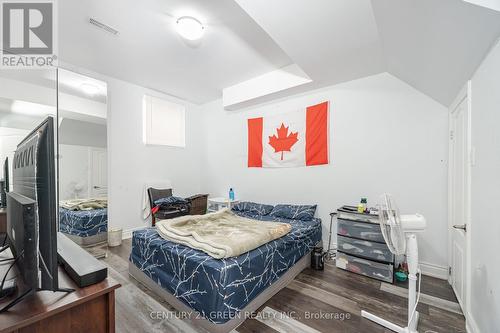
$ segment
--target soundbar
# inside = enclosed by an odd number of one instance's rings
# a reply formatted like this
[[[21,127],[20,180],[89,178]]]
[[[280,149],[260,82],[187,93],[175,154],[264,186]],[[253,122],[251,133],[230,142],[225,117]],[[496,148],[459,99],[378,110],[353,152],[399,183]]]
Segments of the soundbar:
[[[65,270],[74,282],[81,288],[94,284],[95,284],[107,278],[107,267],[59,231],[57,237],[58,262]]]

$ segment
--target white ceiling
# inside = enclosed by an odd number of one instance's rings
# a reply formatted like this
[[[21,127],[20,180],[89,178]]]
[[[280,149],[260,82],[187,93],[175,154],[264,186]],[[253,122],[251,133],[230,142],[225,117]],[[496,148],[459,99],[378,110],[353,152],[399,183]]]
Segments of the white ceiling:
[[[377,22],[387,67],[387,71],[447,106],[451,104],[453,100],[484,58],[494,42],[500,35],[500,12],[491,10],[458,0],[372,0],[374,11]]]
[[[192,102],[201,103],[220,98],[222,89],[294,63],[314,81],[302,89],[309,89],[343,82],[387,71],[403,80],[444,105],[449,105],[461,87],[472,74],[500,34],[500,13],[460,0],[354,0],[184,0],[64,0],[59,3],[59,54],[64,62],[171,94]],[[183,15],[193,15],[200,19],[207,27],[205,36],[198,45],[187,45],[172,28],[176,18]],[[91,16],[121,31],[115,36],[98,29],[87,22]]]
[[[333,84],[386,71],[396,76],[444,105],[449,105],[483,59],[493,43],[500,35],[500,13],[459,0],[319,0],[312,1],[287,0],[234,0],[257,21],[282,48],[315,82],[315,86]]]
[[[107,116],[107,106],[106,102],[107,94],[107,88],[104,82],[64,70],[58,70],[58,79],[56,80],[57,70],[0,70],[0,127],[27,129],[32,128],[48,115],[56,115],[56,104],[59,108],[59,117],[97,124],[105,124]],[[84,84],[90,84],[97,89],[95,94],[90,95],[84,92],[81,87]]]
[[[370,0],[317,0],[311,1],[291,0],[236,0],[240,6],[262,26],[290,57],[317,84],[333,84],[371,75],[384,71],[384,61],[375,19],[373,13]]]
[[[462,0],[468,2],[481,6],[498,11],[500,11],[500,0]]]
[[[290,64],[290,59],[248,15],[232,0],[140,0],[65,0],[59,2],[59,57],[65,62],[173,95],[197,103],[203,103],[220,97],[222,88],[232,85],[247,79]],[[189,45],[183,41],[173,28],[176,17],[192,14],[207,26],[205,36],[198,45]],[[119,36],[111,35],[87,23],[90,16],[118,30]]]
[[[107,100],[107,85],[105,82],[83,75],[67,70],[59,69],[58,74],[58,91],[61,95],[61,93],[68,94],[91,100],[97,102],[106,104]],[[90,94],[84,91],[83,86],[85,85],[89,85],[95,90]]]
[[[58,71],[52,69],[48,70],[27,71],[23,70],[0,70],[0,78],[12,80],[49,89],[53,91],[45,90],[49,102],[46,104],[56,104],[56,92],[68,94],[101,103],[106,103],[107,97],[107,86],[105,82],[86,76],[68,70],[60,69]],[[82,84],[89,84],[96,88],[96,93],[89,94],[82,90]],[[30,87],[30,90],[36,90],[36,87]]]

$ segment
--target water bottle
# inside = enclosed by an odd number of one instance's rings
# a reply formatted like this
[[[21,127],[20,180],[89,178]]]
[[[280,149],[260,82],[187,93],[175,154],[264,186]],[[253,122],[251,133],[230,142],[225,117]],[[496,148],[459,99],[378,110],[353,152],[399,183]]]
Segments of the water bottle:
[[[229,193],[229,197],[230,201],[234,201],[235,200],[235,196],[234,192],[232,188],[230,188]]]
[[[361,198],[361,200],[359,204],[358,205],[357,209],[359,213],[365,213],[365,212],[367,209],[367,198]]]

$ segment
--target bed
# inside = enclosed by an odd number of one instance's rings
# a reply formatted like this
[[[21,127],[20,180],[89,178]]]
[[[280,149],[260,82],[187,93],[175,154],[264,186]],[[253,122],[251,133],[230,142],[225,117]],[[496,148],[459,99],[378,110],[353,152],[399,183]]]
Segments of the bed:
[[[211,332],[229,332],[245,320],[245,316],[249,315],[290,282],[310,263],[309,253],[321,240],[321,220],[316,218],[306,221],[302,220],[281,218],[268,215],[262,215],[257,211],[235,212],[241,216],[264,221],[276,221],[288,223],[292,226],[290,233],[237,257],[222,259],[215,259],[202,252],[180,244],[168,241],[160,237],[155,228],[142,229],[133,232],[129,269],[130,275],[147,286],[184,314],[191,313],[189,317],[193,322]]]
[[[86,210],[71,210],[60,207],[59,210],[59,223],[60,231],[66,234],[71,239],[80,245],[88,245],[97,243],[107,241],[107,224],[108,219],[107,208]]]

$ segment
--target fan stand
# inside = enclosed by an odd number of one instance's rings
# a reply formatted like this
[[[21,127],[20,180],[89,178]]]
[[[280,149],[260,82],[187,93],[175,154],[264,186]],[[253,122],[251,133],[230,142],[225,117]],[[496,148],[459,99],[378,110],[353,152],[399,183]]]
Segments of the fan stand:
[[[406,233],[407,244],[406,253],[407,257],[409,274],[408,279],[409,279],[408,294],[408,327],[403,327],[399,326],[389,321],[377,316],[363,310],[361,312],[362,317],[366,318],[395,332],[402,333],[418,333],[417,329],[419,314],[416,310],[417,296],[416,286],[418,269],[418,247],[416,235],[413,233]],[[415,308],[415,312],[413,312]]]

